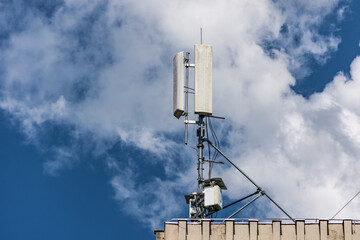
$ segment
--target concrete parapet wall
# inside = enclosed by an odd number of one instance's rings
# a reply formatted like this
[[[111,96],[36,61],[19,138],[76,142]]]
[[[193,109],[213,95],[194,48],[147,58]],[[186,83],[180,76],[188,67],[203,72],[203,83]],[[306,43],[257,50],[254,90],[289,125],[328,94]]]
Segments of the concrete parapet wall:
[[[280,221],[262,222],[255,220],[251,220],[244,222],[240,222],[232,220],[226,220],[224,223],[220,222],[214,222],[207,219],[197,222],[191,222],[187,220],[179,220],[175,222],[165,222],[164,231],[156,231],[156,240],[360,240],[360,222],[351,220],[331,221],[323,220],[308,222],[304,220],[298,220],[294,223],[284,223]]]

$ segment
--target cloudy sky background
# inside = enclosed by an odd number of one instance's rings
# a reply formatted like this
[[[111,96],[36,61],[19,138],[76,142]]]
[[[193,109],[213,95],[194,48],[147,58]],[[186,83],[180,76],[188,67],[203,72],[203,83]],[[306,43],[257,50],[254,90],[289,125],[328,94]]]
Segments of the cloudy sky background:
[[[215,130],[227,155],[272,196],[294,218],[329,218],[360,190],[358,176],[360,169],[360,53],[359,2],[347,0],[322,0],[164,1],[111,1],[82,0],[74,1],[1,1],[0,5],[0,98],[2,139],[3,145],[1,158],[4,198],[1,202],[0,231],[6,238],[18,239],[29,234],[37,235],[41,225],[47,223],[50,235],[61,230],[69,216],[77,215],[78,236],[70,231],[66,239],[77,236],[97,239],[95,234],[84,235],[92,224],[114,226],[106,239],[118,239],[120,232],[130,234],[136,224],[144,224],[137,237],[150,236],[153,228],[162,228],[162,222],[175,217],[187,217],[188,210],[183,196],[196,189],[196,152],[183,144],[183,123],[172,116],[172,59],[175,53],[183,50],[191,52],[193,62],[193,45],[200,42],[200,27],[203,27],[203,42],[213,46],[213,109],[215,115],[224,116],[226,120],[213,120]],[[236,200],[255,189],[229,165],[215,167],[213,176],[222,176],[229,190],[224,193],[226,201]],[[283,217],[284,215],[265,198],[238,217]],[[74,192],[80,202],[104,194],[90,209],[111,207],[106,218],[94,220],[91,224],[86,221],[91,213],[75,205]],[[343,218],[360,218],[360,201],[357,197],[338,217]],[[63,205],[53,212],[59,214],[43,217],[48,206]],[[25,204],[36,193],[45,196],[40,202]],[[33,212],[21,211],[17,203],[32,206]],[[56,204],[52,205],[52,194],[57,191]],[[44,218],[33,223],[34,213]],[[195,129],[190,127],[190,137],[194,138]],[[19,218],[8,221],[18,211]],[[36,179],[47,185],[40,188]],[[195,146],[194,140],[190,140],[190,145]]]

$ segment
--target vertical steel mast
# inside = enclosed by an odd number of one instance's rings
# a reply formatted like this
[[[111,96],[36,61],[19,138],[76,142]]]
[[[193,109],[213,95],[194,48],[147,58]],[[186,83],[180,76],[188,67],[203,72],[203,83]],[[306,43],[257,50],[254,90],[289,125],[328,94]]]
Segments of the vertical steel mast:
[[[206,211],[204,205],[204,198],[203,194],[204,188],[204,179],[203,175],[204,165],[203,167],[204,161],[204,157],[203,153],[204,147],[204,132],[205,134],[204,125],[204,116],[199,114],[198,127],[197,131],[198,141],[197,147],[198,151],[198,169],[197,167],[198,173],[198,195],[200,199],[196,202],[199,204],[196,208],[198,211],[197,216],[198,214],[198,218],[205,218]]]
[[[204,117],[203,115],[199,115],[198,126],[197,132],[198,140],[197,148],[198,150],[198,169],[197,167],[198,173],[198,192],[202,192],[204,187],[203,184],[204,183],[203,172],[204,168],[203,167],[204,158],[203,154],[204,146],[203,141],[204,143]]]
[[[185,119],[185,143],[187,146],[188,140],[188,103],[189,85],[189,69],[190,65],[189,60],[190,53],[188,52],[187,51],[184,60],[185,65],[186,69],[185,87],[185,111],[183,115],[184,115]]]

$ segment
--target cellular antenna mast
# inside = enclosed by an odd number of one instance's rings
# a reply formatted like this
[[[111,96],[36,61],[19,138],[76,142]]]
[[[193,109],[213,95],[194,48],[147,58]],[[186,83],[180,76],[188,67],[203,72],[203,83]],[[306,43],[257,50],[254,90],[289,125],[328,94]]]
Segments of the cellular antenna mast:
[[[184,116],[185,132],[185,144],[188,144],[188,132],[189,124],[197,125],[196,133],[197,139],[196,147],[197,151],[197,191],[185,196],[186,201],[189,205],[189,215],[191,220],[196,220],[205,218],[221,210],[254,196],[254,198],[240,208],[227,218],[231,218],[262,196],[266,196],[273,203],[292,220],[294,219],[280,207],[269,195],[238,167],[220,150],[217,138],[212,128],[210,118],[218,118],[223,119],[225,118],[213,116],[212,111],[212,61],[213,49],[211,45],[202,44],[202,27],[200,30],[200,40],[201,44],[194,45],[195,59],[195,64],[190,64],[190,52],[178,52],[173,59],[173,115],[177,118]],[[223,157],[256,187],[256,191],[243,198],[223,207],[222,204],[222,191],[227,189],[221,178],[211,178],[210,175],[213,163],[223,163],[215,161],[216,157],[210,158],[210,146],[214,149],[216,154],[220,154]],[[194,94],[194,114],[198,116],[198,120],[189,120],[189,94]],[[189,69],[194,67],[194,88],[189,88]],[[209,163],[209,179],[204,179],[204,164]],[[204,146],[205,142],[209,148],[209,159],[205,159],[204,154]],[[208,133],[208,124],[209,126],[215,143],[212,142]]]

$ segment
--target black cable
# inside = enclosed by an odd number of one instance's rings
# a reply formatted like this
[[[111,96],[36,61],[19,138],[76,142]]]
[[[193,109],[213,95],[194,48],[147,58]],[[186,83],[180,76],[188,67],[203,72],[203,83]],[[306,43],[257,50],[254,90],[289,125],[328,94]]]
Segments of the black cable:
[[[207,116],[208,121],[209,129],[210,127],[210,132],[212,136],[212,137],[214,140],[215,142],[214,134],[211,123],[211,119],[208,117]],[[210,162],[209,165],[209,178],[211,178],[211,175],[213,167],[214,162]],[[218,152],[214,151],[214,155],[210,158],[210,157],[209,155],[209,160],[211,161],[215,161],[216,158],[214,157],[216,153]],[[209,135],[208,137],[210,137]]]
[[[211,177],[211,175],[213,167],[213,164],[214,163],[210,162],[209,167],[210,175],[210,179]],[[210,127],[210,130],[212,137],[213,135],[213,133]],[[211,125],[211,121],[209,118],[209,127],[210,125],[211,126],[210,123]],[[214,161],[214,157],[212,155],[211,160]],[[216,152],[217,151],[214,151],[214,155]]]
[[[213,128],[211,120],[209,118],[209,122],[210,130],[212,134],[212,136],[214,140],[215,146],[218,146],[216,147],[220,148],[220,143],[216,134],[216,133]],[[215,153],[213,157],[214,162],[217,157],[218,155],[218,153],[216,150]]]
[[[355,198],[355,197],[360,194],[360,190],[356,195],[355,193],[355,196],[353,196],[340,210],[330,219],[334,219],[336,215],[337,216],[351,201]]]
[[[211,118],[207,116],[206,118],[205,116],[205,127],[206,135],[207,139],[208,139],[212,138],[214,142],[215,146],[218,146],[216,147],[220,148],[220,142],[212,125]],[[209,172],[208,170],[209,180],[211,177],[212,171],[214,164],[214,163],[217,158],[219,154],[217,151],[214,151],[213,156],[211,153],[211,148],[209,143],[208,141],[208,145],[209,163]],[[210,133],[209,135],[209,131],[210,129]]]
[[[211,120],[209,118],[209,124],[210,130],[212,137],[213,141],[214,140],[216,146],[217,144],[217,143],[214,132],[212,126]],[[217,152],[215,151],[212,157],[213,162],[216,158],[216,156]]]
[[[206,117],[205,120],[205,121],[206,137],[209,138],[208,127],[208,119],[210,118]],[[209,179],[211,178],[211,174],[212,168],[211,162],[209,162],[209,171],[208,173]],[[210,145],[211,144],[207,143],[208,146],[209,160],[211,160],[211,150]]]
[[[209,125],[212,137],[216,146],[219,148],[220,148],[220,143],[215,131],[214,130],[213,126],[212,125],[211,119],[209,117]],[[219,154],[216,150],[212,158],[213,161],[217,161],[216,160]],[[211,169],[212,170],[214,162],[213,164],[212,162]]]

